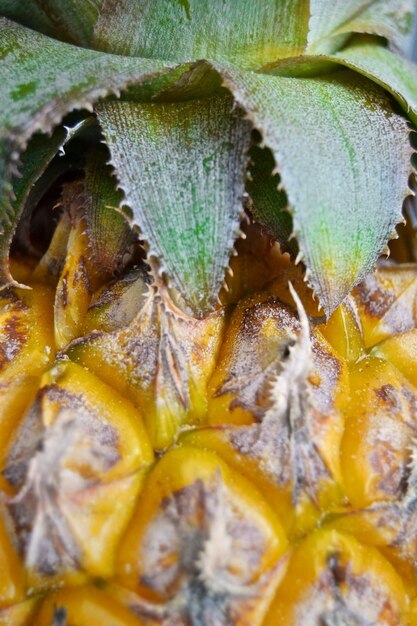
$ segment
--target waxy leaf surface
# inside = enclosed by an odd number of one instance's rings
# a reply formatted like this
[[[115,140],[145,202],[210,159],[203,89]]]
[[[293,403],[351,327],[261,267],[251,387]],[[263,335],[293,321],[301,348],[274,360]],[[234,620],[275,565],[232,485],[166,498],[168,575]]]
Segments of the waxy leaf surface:
[[[400,47],[407,32],[411,31],[412,0],[344,0],[210,0],[135,0],[107,0],[103,5],[94,29],[92,47],[115,53],[180,62],[204,59],[235,65],[241,68],[254,69],[275,59],[299,54],[306,50],[317,52],[333,52],[340,48],[351,33],[366,32],[384,36],[395,41]]]
[[[272,59],[299,52],[304,48],[309,17],[308,4],[305,0],[225,0],[214,0],[210,2],[195,0],[119,0],[105,3],[94,31],[93,47],[122,54],[180,62],[201,59],[215,60],[248,68],[256,67]]]
[[[11,203],[12,194],[11,177],[16,171],[19,155],[32,135],[39,130],[46,133],[59,123],[64,115],[75,108],[90,107],[92,102],[112,92],[154,76],[163,65],[155,61],[124,58],[83,49],[56,41],[4,19],[0,19],[0,55],[2,62],[0,69],[1,90],[0,101],[0,235],[7,237],[14,229],[19,214]]]
[[[335,69],[336,64],[350,68],[369,78],[389,91],[397,100],[414,123],[417,124],[417,68],[415,64],[380,45],[372,37],[358,36],[352,40],[351,44],[341,51],[331,55],[302,56],[279,61],[264,68],[267,73],[276,75],[297,77],[298,76],[310,76]]]
[[[195,314],[199,315],[211,309],[216,302],[233,246],[238,234],[243,209],[244,173],[250,139],[250,124],[242,119],[242,111],[232,111],[233,101],[228,95],[215,97],[170,104],[146,104],[106,101],[97,105],[97,114],[110,150],[114,166],[128,205],[133,212],[133,222],[138,225],[149,247],[149,255],[154,256]]]
[[[390,101],[382,89],[348,71],[312,79],[301,79],[264,75],[257,73],[231,70],[225,73],[227,85],[232,91],[237,101],[248,113],[256,128],[261,131],[265,144],[273,151],[293,214],[294,229],[303,258],[309,272],[309,280],[328,316],[372,267],[400,220],[403,201],[408,192],[408,179],[411,172],[411,149],[408,138],[409,130],[405,119],[394,112]]]
[[[369,55],[356,45],[337,52],[352,32],[367,32],[384,36],[398,47],[409,29],[409,0],[393,1],[338,0],[238,1],[215,0],[209,5],[193,0],[94,1],[83,7],[75,0],[65,7],[61,0],[47,0],[48,13],[34,0],[36,26],[40,28],[40,13],[46,16],[42,29],[49,31],[48,21],[62,28],[54,35],[74,41],[73,31],[79,33],[79,43],[126,55],[141,55],[147,58],[129,58],[70,46],[0,19],[3,91],[0,100],[0,207],[3,233],[12,232],[18,218],[11,206],[11,178],[20,153],[36,130],[50,131],[72,109],[85,107],[118,90],[134,85],[127,99],[148,100],[157,92],[165,91],[165,102],[211,94],[214,88],[205,75],[210,64],[197,63],[192,71],[203,68],[200,88],[184,66],[171,73],[166,63],[208,59],[261,134],[275,160],[293,215],[293,226],[311,283],[328,314],[372,266],[399,222],[411,167],[407,124],[394,110],[380,88],[348,71],[302,80],[269,73],[298,71],[300,59],[310,75],[341,62],[388,88],[414,116],[415,88],[406,63],[381,46],[369,43]],[[249,127],[238,115],[196,114],[202,100],[175,104],[125,105],[142,109],[129,123],[129,133],[116,137],[112,130],[126,130],[126,120],[119,115],[105,128],[120,184],[152,254],[196,315],[213,307],[238,230]],[[277,192],[277,204],[256,199],[262,223],[279,225],[284,197]],[[27,22],[27,9],[15,10],[7,0],[0,0],[0,12]],[[320,53],[309,66],[312,56],[278,62],[280,58],[307,53]],[[175,124],[164,115],[155,116],[149,112],[177,110]],[[276,237],[287,238],[290,220],[283,220],[284,230]],[[214,164],[207,161],[209,147],[215,155]],[[83,33],[76,24],[81,18],[86,26]],[[115,101],[102,106],[111,107],[115,111],[119,104]],[[246,71],[262,66],[265,73]]]

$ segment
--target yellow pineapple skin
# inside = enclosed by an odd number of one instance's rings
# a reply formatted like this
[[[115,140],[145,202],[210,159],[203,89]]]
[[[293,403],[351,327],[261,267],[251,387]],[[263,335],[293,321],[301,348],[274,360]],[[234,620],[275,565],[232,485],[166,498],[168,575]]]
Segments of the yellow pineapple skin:
[[[62,607],[65,611],[65,617],[70,624],[76,626],[83,626],[89,624],[93,624],[97,626],[107,626],[111,624],[115,626],[141,626],[142,622],[128,610],[104,592],[94,586],[85,586],[74,589],[66,589],[53,592],[44,601],[35,616],[35,623],[39,626],[48,626],[52,623],[58,607]]]
[[[30,626],[36,622],[34,620],[36,613],[41,601],[41,597],[35,597],[28,599],[9,606],[0,610],[0,622],[1,626]]]
[[[206,624],[210,614],[232,626],[270,626],[332,623],[336,611],[377,624],[412,626],[417,624],[416,542],[413,538],[412,475],[417,417],[417,349],[414,288],[415,265],[381,267],[341,305],[326,324],[298,269],[258,227],[248,227],[217,311],[200,321],[189,317],[133,267],[117,278],[98,274],[88,261],[89,248],[82,223],[62,220],[42,261],[16,262],[16,275],[32,289],[9,289],[0,295],[0,488],[3,496],[0,511],[0,626],[49,625],[60,619],[71,625],[188,626],[192,618]],[[34,489],[41,471],[51,476],[52,499]],[[56,566],[46,573],[39,565],[42,551],[55,554]],[[303,304],[298,303],[287,282],[294,284]],[[33,541],[34,528],[43,542]]]
[[[350,502],[354,508],[362,508],[376,502],[395,499],[396,495],[401,488],[400,483],[410,460],[409,452],[415,433],[413,406],[417,399],[415,390],[396,368],[388,361],[369,356],[361,360],[351,368],[351,400],[348,408],[342,445],[341,455],[345,489]]]
[[[349,608],[354,607],[357,616],[372,623],[393,625],[401,623],[402,616],[406,614],[409,609],[408,599],[401,579],[390,564],[376,549],[363,545],[348,535],[332,530],[322,529],[313,533],[295,549],[290,561],[286,575],[278,590],[265,621],[265,626],[303,626],[323,619],[323,615],[337,614],[340,619],[349,620]]]
[[[136,405],[141,408],[150,438],[155,449],[163,451],[174,442],[181,427],[204,421],[207,411],[207,382],[214,368],[224,325],[224,311],[221,310],[202,320],[191,319],[165,312],[164,305],[155,301],[154,295],[150,294],[148,300],[132,321],[128,327],[109,333],[91,334],[70,347],[68,354],[71,359],[93,372],[107,384],[114,385]],[[176,351],[181,352],[181,362],[177,363],[175,357]],[[166,344],[166,337],[172,337],[172,343]]]
[[[25,575],[23,565],[12,543],[5,521],[4,510],[0,522],[0,564],[2,575],[0,583],[0,608],[25,600]]]
[[[279,519],[257,489],[229,467],[214,453],[184,445],[167,453],[150,474],[141,495],[141,502],[120,545],[116,579],[118,585],[137,594],[136,611],[146,617],[147,609],[140,604],[142,598],[166,610],[166,616],[160,620],[163,624],[170,614],[186,625],[187,602],[198,602],[197,596],[193,596],[193,575],[194,559],[198,559],[201,582],[208,594],[219,595],[218,606],[207,607],[206,612],[220,610],[230,611],[236,624],[244,624],[250,614],[254,624],[262,623],[262,618],[282,575],[281,568],[276,566],[287,550],[288,543]],[[264,600],[253,605],[252,594],[256,591]],[[247,552],[253,536],[257,537],[257,545]],[[203,532],[206,538],[202,542],[200,537]]]

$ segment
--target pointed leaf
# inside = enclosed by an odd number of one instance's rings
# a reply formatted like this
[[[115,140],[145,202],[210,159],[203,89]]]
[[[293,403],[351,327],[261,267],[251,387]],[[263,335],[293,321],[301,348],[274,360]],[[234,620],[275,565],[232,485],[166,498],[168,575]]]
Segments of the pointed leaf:
[[[53,40],[4,19],[0,19],[0,55],[3,59],[0,69],[1,88],[0,101],[0,225],[5,235],[5,226],[13,228],[16,213],[10,205],[11,197],[11,176],[15,171],[19,154],[25,147],[29,139],[36,131],[41,130],[46,133],[59,123],[66,113],[76,108],[91,107],[91,103],[103,96],[132,84],[138,84],[157,75],[163,65],[155,61],[124,58],[90,51]],[[169,73],[165,79],[160,79],[157,86],[160,90],[172,82]]]
[[[339,64],[352,69],[369,78],[389,91],[404,109],[413,122],[417,126],[417,65],[381,46],[373,37],[357,36],[352,41],[350,45],[333,55],[302,56],[279,61],[264,68],[269,74],[285,76],[310,76],[334,69],[334,64]]]
[[[250,206],[251,212],[256,221],[260,222],[267,231],[280,243],[283,250],[295,252],[296,244],[293,238],[289,241],[293,228],[292,220],[289,210],[287,197],[285,191],[279,189],[280,181],[279,175],[273,172],[275,165],[274,159],[269,149],[255,146],[250,151],[250,161],[246,186],[252,202]]]
[[[91,261],[96,265],[98,273],[112,276],[123,264],[123,260],[133,242],[133,234],[126,218],[120,210],[123,203],[123,193],[116,187],[117,181],[112,175],[111,168],[105,165],[106,155],[105,151],[95,150],[88,155],[85,170],[86,223],[86,227],[91,253]]]
[[[70,110],[85,106],[101,96],[109,94],[126,87],[131,83],[140,82],[153,75],[164,66],[160,63],[147,59],[132,59],[90,51],[57,41],[8,21],[0,18],[0,55],[3,59],[0,76],[2,81],[0,117],[1,136],[8,132],[14,131],[23,135],[20,141],[21,145],[34,132],[39,129],[46,132]]]
[[[29,196],[35,184],[44,172],[49,164],[71,135],[69,130],[62,128],[58,128],[51,137],[39,134],[34,137],[22,157],[19,176],[14,179],[13,184],[14,197],[11,202],[10,213],[0,212],[0,286],[5,287],[14,283],[9,267],[9,251],[14,233],[18,222]]]
[[[133,213],[133,221],[138,225],[149,246],[149,255],[155,257],[195,314],[207,312],[216,302],[240,224],[246,155],[250,140],[250,124],[242,119],[241,111],[232,111],[232,99],[228,96],[217,97],[172,104],[141,104],[107,101],[100,103],[97,108],[98,117],[110,149],[113,163],[127,202]]]
[[[294,229],[310,275],[310,282],[328,316],[372,267],[402,217],[402,202],[409,192],[408,179],[411,172],[409,133],[406,121],[393,110],[390,100],[378,86],[347,71],[314,79],[296,79],[229,70],[224,72],[226,84],[232,91],[238,103],[247,111],[255,126],[262,132],[265,143],[272,151],[280,169],[281,178],[293,210]]]

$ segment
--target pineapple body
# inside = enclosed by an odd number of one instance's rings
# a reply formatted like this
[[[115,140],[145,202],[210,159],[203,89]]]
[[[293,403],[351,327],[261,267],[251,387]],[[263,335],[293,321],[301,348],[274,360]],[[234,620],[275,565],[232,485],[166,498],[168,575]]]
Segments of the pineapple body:
[[[0,558],[2,565],[0,624],[132,624],[297,625],[349,623],[360,624],[416,624],[414,599],[417,595],[414,489],[417,398],[412,357],[390,358],[402,341],[412,350],[415,322],[413,297],[402,303],[403,321],[389,317],[405,287],[413,291],[414,265],[382,266],[355,291],[325,325],[296,269],[259,228],[249,225],[219,312],[199,321],[186,316],[167,297],[159,301],[141,269],[127,268],[110,281],[78,270],[85,236],[75,225],[72,238],[78,243],[68,255],[69,236],[60,251],[54,238],[41,261],[29,259],[15,266],[32,289],[11,289],[3,293],[1,313],[2,388]],[[261,247],[264,252],[258,278],[241,274]],[[135,346],[135,366],[147,387],[136,385],[127,346]],[[58,249],[60,272],[44,269]],[[172,412],[171,429],[165,429],[167,406]],[[300,292],[302,301],[288,284],[289,277]],[[145,369],[152,358],[159,368]],[[61,299],[65,277],[67,294]]]
[[[211,0],[70,1],[0,0],[0,519],[0,626],[417,626],[417,274],[414,146],[409,137],[417,122],[417,69],[403,57],[411,28],[412,0]],[[404,215],[408,218],[391,248],[398,263],[380,260]]]

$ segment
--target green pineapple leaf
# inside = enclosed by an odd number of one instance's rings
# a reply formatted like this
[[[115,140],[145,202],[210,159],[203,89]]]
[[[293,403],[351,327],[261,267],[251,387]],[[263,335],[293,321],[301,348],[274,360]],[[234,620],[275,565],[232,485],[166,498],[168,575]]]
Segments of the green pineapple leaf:
[[[92,45],[98,49],[127,55],[161,59],[179,63],[186,61],[201,59],[214,60],[247,68],[255,68],[271,59],[300,53],[305,47],[309,15],[309,3],[305,0],[291,0],[285,3],[274,0],[180,0],[121,0],[105,3],[95,27]]]
[[[94,0],[0,0],[0,14],[49,35],[78,45],[126,55],[169,60],[177,62],[206,59],[230,63],[247,68],[253,68],[280,57],[293,56],[304,51],[313,54],[333,52],[341,47],[352,33],[367,33],[386,37],[395,48],[405,50],[411,30],[414,0],[284,0],[161,0],[120,0],[114,1]]]
[[[317,53],[333,52],[340,48],[352,33],[370,33],[386,37],[398,47],[404,47],[407,34],[411,31],[413,0],[260,0],[153,0],[119,0],[104,3],[95,27],[91,47],[121,54],[168,60],[179,63],[196,59],[205,59],[233,65],[246,69],[255,69],[274,59],[297,55],[306,51]]]
[[[90,244],[91,260],[105,274],[112,275],[118,268],[123,266],[124,257],[128,255],[134,237],[128,221],[122,211],[123,201],[123,192],[117,188],[117,181],[111,174],[111,169],[106,163],[108,156],[106,150],[97,148],[87,155],[85,167],[85,182],[86,230]]]
[[[361,36],[356,36],[346,48],[332,55],[302,56],[278,61],[265,67],[264,71],[270,74],[283,76],[302,77],[323,73],[325,71],[334,71],[337,65],[345,66],[369,78],[389,91],[403,108],[413,122],[417,126],[417,65],[381,46],[373,37]]]
[[[232,110],[234,100],[229,96],[219,96],[170,104],[159,103],[145,104],[110,101],[104,101],[97,106],[97,114],[110,150],[113,164],[127,203],[133,213],[133,222],[140,227],[141,232],[148,245],[149,258],[153,256],[196,316],[206,313],[216,304],[235,241],[238,235],[243,211],[244,173],[250,141],[250,124],[243,119],[241,110]]]
[[[9,262],[9,252],[13,236],[19,219],[35,185],[57,153],[73,135],[76,129],[68,129],[60,127],[49,137],[42,134],[36,134],[32,139],[22,157],[19,172],[19,176],[15,178],[13,186],[13,196],[10,201],[10,212],[0,212],[0,226],[1,230],[0,245],[0,284],[6,286],[16,283],[10,273]]]
[[[413,122],[417,126],[417,66],[413,63],[382,46],[378,46],[371,38],[359,37],[352,44],[332,57],[336,61],[361,73],[387,89],[398,101]]]
[[[65,114],[76,108],[91,108],[91,103],[104,96],[134,83],[140,83],[159,75],[164,65],[155,61],[124,58],[83,49],[59,42],[0,18],[0,55],[3,60],[0,69],[1,88],[0,101],[0,231],[2,238],[0,253],[2,257],[2,272],[0,279],[6,285],[10,282],[5,255],[9,242],[10,235],[14,230],[20,214],[18,207],[12,200],[12,177],[18,169],[19,154],[24,150],[31,136],[38,131],[48,133],[60,122]],[[46,150],[48,154],[45,164],[53,157],[52,151],[60,147],[52,142]],[[171,79],[168,73],[163,81],[159,81],[158,89],[170,84]]]
[[[409,46],[412,29],[413,14],[415,6],[414,0],[386,0],[356,1],[336,0],[332,2],[320,0],[312,0],[311,5],[311,13],[306,54],[317,54],[335,51],[348,36],[355,33],[363,33],[385,37],[393,48],[406,53]]]
[[[219,134],[209,123],[200,98],[218,92],[222,80],[261,135],[266,147],[271,150],[286,195],[276,188],[277,176],[260,175],[254,162],[247,188],[253,199],[255,216],[281,240],[287,237],[291,222],[282,210],[287,198],[300,251],[306,265],[309,279],[328,315],[355,284],[370,270],[401,218],[402,203],[407,194],[411,152],[406,121],[393,109],[389,97],[360,72],[391,91],[404,106],[409,105],[414,120],[415,87],[407,75],[407,63],[373,40],[366,55],[358,43],[338,51],[351,33],[365,31],[387,37],[397,48],[409,27],[407,17],[411,0],[365,2],[361,0],[310,0],[292,0],[290,12],[274,0],[260,2],[213,0],[217,9],[196,0],[153,0],[105,2],[94,0],[87,23],[93,46],[128,55],[143,54],[144,59],[75,48],[0,19],[3,90],[0,100],[0,224],[8,241],[19,217],[11,203],[11,179],[20,154],[36,130],[51,131],[72,108],[90,108],[95,101],[129,87],[123,98],[142,113],[127,121],[121,114],[124,104],[111,101],[98,108],[122,189],[149,246],[164,271],[197,315],[210,309],[215,302],[238,227],[250,125],[230,114],[220,115],[217,121],[225,136],[236,140],[236,146],[222,144],[211,178],[194,167],[206,157],[206,147],[221,144]],[[161,197],[166,206],[175,206],[173,221],[181,214],[185,222],[174,225],[181,231],[181,245],[160,228],[164,217]],[[79,0],[71,0],[71,10],[63,17],[61,0],[47,0],[53,22],[60,13],[63,28],[77,27],[71,12]],[[145,163],[132,163],[136,154],[149,158],[158,148],[165,157],[163,173],[160,162],[149,160],[144,180],[135,176],[133,169],[145,171]],[[186,159],[188,146],[182,145],[178,133],[185,123],[191,134],[195,162]],[[187,167],[197,176],[195,188],[179,193],[179,185]],[[313,77],[317,73],[334,69],[335,62],[355,69],[359,74],[346,70]],[[213,209],[213,191],[218,184],[221,203]],[[171,180],[159,198],[150,192]],[[159,105],[131,104],[157,98]],[[314,75],[303,80],[278,74]],[[188,60],[187,64],[173,68],[166,64]],[[179,119],[185,109],[190,110],[190,120]],[[168,133],[179,154],[169,150]],[[225,95],[205,102],[227,102]],[[154,114],[169,109],[177,115]],[[200,123],[207,136],[196,133]],[[115,117],[105,119],[106,107]],[[207,57],[207,62],[194,62],[197,57]],[[262,66],[262,72],[247,71]],[[5,259],[8,246],[1,251]],[[123,145],[130,151],[123,155]],[[219,238],[220,227],[226,230]]]
[[[348,70],[315,78],[301,79],[267,75],[230,69],[224,72],[225,81],[240,106],[246,110],[255,127],[262,133],[264,142],[273,152],[293,215],[294,229],[310,282],[326,314],[330,315],[347,294],[371,269],[401,220],[403,200],[409,193],[408,180],[412,170],[409,130],[406,120],[394,111],[389,97],[380,87]],[[271,206],[271,214],[277,210]]]
[[[286,192],[280,188],[280,178],[278,173],[274,172],[276,166],[273,155],[269,149],[255,144],[250,151],[250,161],[248,169],[248,177],[246,188],[251,200],[250,209],[254,219],[262,225],[281,245],[281,249],[295,254],[297,250],[296,240],[291,238],[293,227]]]

